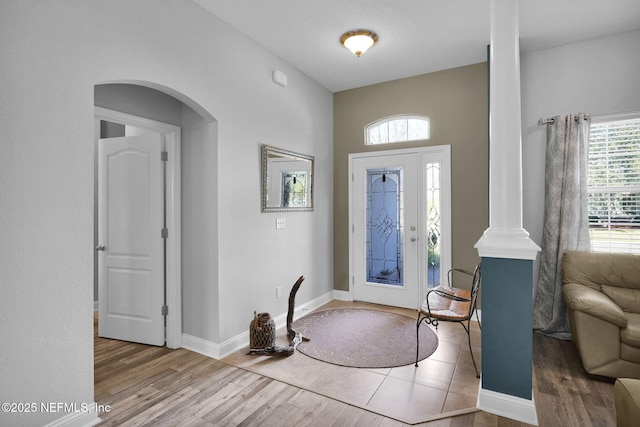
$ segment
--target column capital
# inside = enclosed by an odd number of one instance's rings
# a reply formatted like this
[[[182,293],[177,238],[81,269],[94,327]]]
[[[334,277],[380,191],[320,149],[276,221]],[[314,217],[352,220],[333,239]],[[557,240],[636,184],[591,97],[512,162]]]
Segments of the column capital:
[[[474,246],[478,251],[480,257],[516,259],[535,260],[541,249],[536,243],[531,240],[527,231],[523,228],[503,229],[488,228]]]

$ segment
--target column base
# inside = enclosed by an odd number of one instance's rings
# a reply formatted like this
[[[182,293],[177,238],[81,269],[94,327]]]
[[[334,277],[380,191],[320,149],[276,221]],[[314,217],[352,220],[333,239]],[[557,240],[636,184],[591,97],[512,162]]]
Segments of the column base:
[[[477,408],[487,412],[511,419],[533,425],[538,426],[538,422],[537,413],[533,396],[533,390],[531,400],[521,398],[485,389],[482,388],[482,381],[478,393]]]

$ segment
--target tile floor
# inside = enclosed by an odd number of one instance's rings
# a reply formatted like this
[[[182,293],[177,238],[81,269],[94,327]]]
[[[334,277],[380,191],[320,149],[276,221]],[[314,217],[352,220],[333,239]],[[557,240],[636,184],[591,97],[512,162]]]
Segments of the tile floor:
[[[372,369],[343,367],[322,362],[298,352],[289,357],[280,358],[264,356],[247,355],[248,348],[240,350],[221,360],[225,363],[263,375],[410,424],[425,422],[452,415],[475,411],[479,381],[476,377],[468,346],[466,333],[461,325],[453,323],[440,323],[437,332],[439,343],[438,349],[428,358],[420,362],[417,369],[413,364],[396,368]],[[355,302],[333,301],[317,309],[322,310],[341,307],[370,308],[389,311],[416,318],[418,313],[413,310]],[[472,343],[476,361],[480,366],[481,352],[480,330],[476,322],[472,322]],[[281,328],[277,330],[277,345],[287,345],[286,330]],[[432,327],[424,324],[420,327]]]

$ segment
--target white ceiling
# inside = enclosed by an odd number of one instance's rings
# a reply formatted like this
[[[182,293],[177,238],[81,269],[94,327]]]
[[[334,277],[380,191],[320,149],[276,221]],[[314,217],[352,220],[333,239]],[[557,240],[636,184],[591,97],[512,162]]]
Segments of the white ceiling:
[[[489,0],[217,0],[193,0],[210,12],[248,36],[333,92],[486,61],[486,47],[490,40]],[[640,0],[520,0],[520,28],[521,52],[535,51],[574,42],[640,29]],[[344,32],[359,28],[374,30],[379,36],[379,42],[359,59],[340,44],[339,39]],[[640,55],[640,45],[637,51],[628,54]]]

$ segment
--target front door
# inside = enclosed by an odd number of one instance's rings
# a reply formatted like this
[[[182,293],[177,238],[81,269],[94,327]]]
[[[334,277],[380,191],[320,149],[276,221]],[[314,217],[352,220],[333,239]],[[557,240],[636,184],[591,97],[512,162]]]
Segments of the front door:
[[[98,269],[99,315],[98,336],[155,345],[164,345],[165,340],[163,308],[164,304],[164,243],[162,235],[164,224],[164,209],[162,159],[162,135],[155,132],[136,136],[100,139],[98,151],[98,209]]]
[[[411,154],[399,154],[353,159],[354,208],[353,217],[354,228],[353,237],[356,250],[354,254],[354,299],[358,300],[401,307],[415,308],[418,300],[418,229],[417,206],[417,157]]]
[[[399,150],[350,155],[352,182],[350,194],[352,239],[350,239],[353,300],[416,309],[427,288],[437,286],[443,281],[443,274],[450,264],[450,210],[449,145],[412,150]]]

